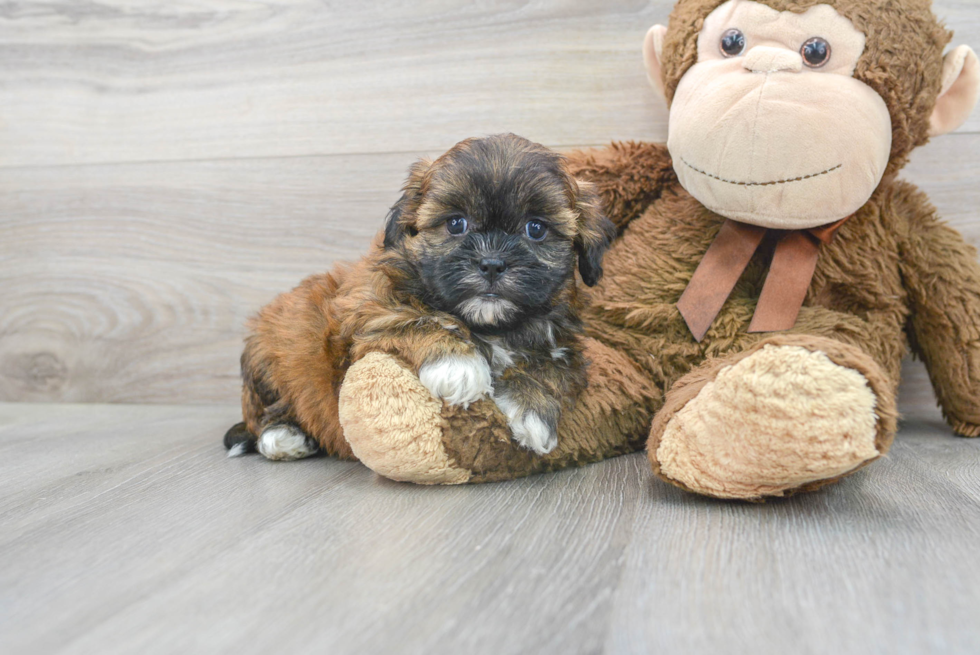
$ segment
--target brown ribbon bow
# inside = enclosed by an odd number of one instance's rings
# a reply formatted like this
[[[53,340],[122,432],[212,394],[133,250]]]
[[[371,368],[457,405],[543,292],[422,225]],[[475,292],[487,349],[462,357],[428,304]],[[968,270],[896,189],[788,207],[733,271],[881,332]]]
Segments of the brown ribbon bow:
[[[846,219],[808,230],[784,231],[778,242],[748,332],[768,332],[788,330],[794,326],[814,273],[821,243],[829,243]],[[718,314],[766,233],[768,229],[727,219],[709,248],[677,304],[679,310],[696,340],[700,342]]]

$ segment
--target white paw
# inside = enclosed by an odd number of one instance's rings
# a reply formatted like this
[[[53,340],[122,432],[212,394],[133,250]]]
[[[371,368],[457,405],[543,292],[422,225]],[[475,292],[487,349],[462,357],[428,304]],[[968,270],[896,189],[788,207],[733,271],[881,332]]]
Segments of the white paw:
[[[495,403],[508,419],[508,424],[511,429],[514,441],[523,447],[542,455],[549,453],[557,446],[557,431],[550,426],[534,411],[521,412],[519,405],[504,394],[495,398]]]
[[[451,355],[435,358],[425,363],[419,370],[419,378],[421,382],[435,398],[444,400],[451,405],[462,405],[465,409],[472,403],[487,395],[492,396],[493,392],[491,371],[485,359],[476,353],[469,355]]]
[[[304,433],[296,427],[287,425],[275,425],[263,431],[258,441],[257,446],[258,451],[268,459],[284,461],[301,459],[315,454],[317,449]]]

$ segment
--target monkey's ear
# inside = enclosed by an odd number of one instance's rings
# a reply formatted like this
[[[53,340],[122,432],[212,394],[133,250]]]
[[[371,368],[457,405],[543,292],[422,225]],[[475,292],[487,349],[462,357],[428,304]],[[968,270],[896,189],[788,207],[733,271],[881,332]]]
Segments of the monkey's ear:
[[[952,50],[945,56],[942,75],[942,84],[935,108],[930,118],[929,136],[938,136],[951,132],[961,126],[971,114],[980,96],[980,61],[970,47],[963,45]]]
[[[602,263],[603,256],[616,234],[616,228],[604,213],[601,200],[596,192],[593,184],[577,181],[573,179],[573,187],[576,199],[575,208],[578,219],[578,232],[574,244],[578,255],[579,271],[584,283],[591,287],[596,285],[603,274]]]
[[[385,223],[383,247],[386,251],[400,244],[404,239],[406,235],[414,235],[417,231],[414,226],[414,212],[423,194],[423,188],[426,174],[431,166],[431,160],[421,159],[412,165],[409,170],[409,175],[402,188],[403,193],[401,197],[390,209]]]
[[[666,99],[664,82],[661,62],[664,42],[667,31],[666,27],[658,24],[650,28],[646,35],[643,46],[643,54],[649,80],[661,98]]]

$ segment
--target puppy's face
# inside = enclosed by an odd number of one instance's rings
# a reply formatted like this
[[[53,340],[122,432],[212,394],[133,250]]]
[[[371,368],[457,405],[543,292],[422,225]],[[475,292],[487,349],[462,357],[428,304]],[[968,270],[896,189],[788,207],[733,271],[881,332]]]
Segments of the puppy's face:
[[[574,275],[576,260],[585,283],[594,286],[601,274],[601,257],[611,238],[613,227],[598,209],[598,200],[590,188],[577,182],[567,173],[562,156],[515,135],[501,135],[462,142],[432,164],[416,163],[405,188],[405,195],[393,209],[386,228],[385,249],[397,251],[412,264],[419,283],[418,293],[422,300],[437,309],[455,314],[474,327],[505,329],[524,319],[548,311]]]

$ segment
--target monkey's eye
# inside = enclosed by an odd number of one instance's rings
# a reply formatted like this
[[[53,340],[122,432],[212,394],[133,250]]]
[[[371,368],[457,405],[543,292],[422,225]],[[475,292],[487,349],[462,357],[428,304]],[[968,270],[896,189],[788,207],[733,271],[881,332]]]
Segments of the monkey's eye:
[[[540,241],[544,239],[547,234],[548,228],[543,222],[536,220],[527,221],[525,228],[525,232],[528,238],[534,241]]]
[[[446,221],[446,226],[448,233],[454,236],[460,236],[466,233],[468,226],[468,222],[466,218],[462,217],[452,217]]]
[[[728,29],[722,36],[720,43],[720,47],[721,51],[725,57],[735,57],[740,55],[745,51],[746,42],[744,34],[739,29]]]
[[[824,39],[817,36],[806,41],[802,46],[800,51],[804,61],[807,66],[813,68],[818,68],[824,66],[829,60],[831,56],[831,45]]]

